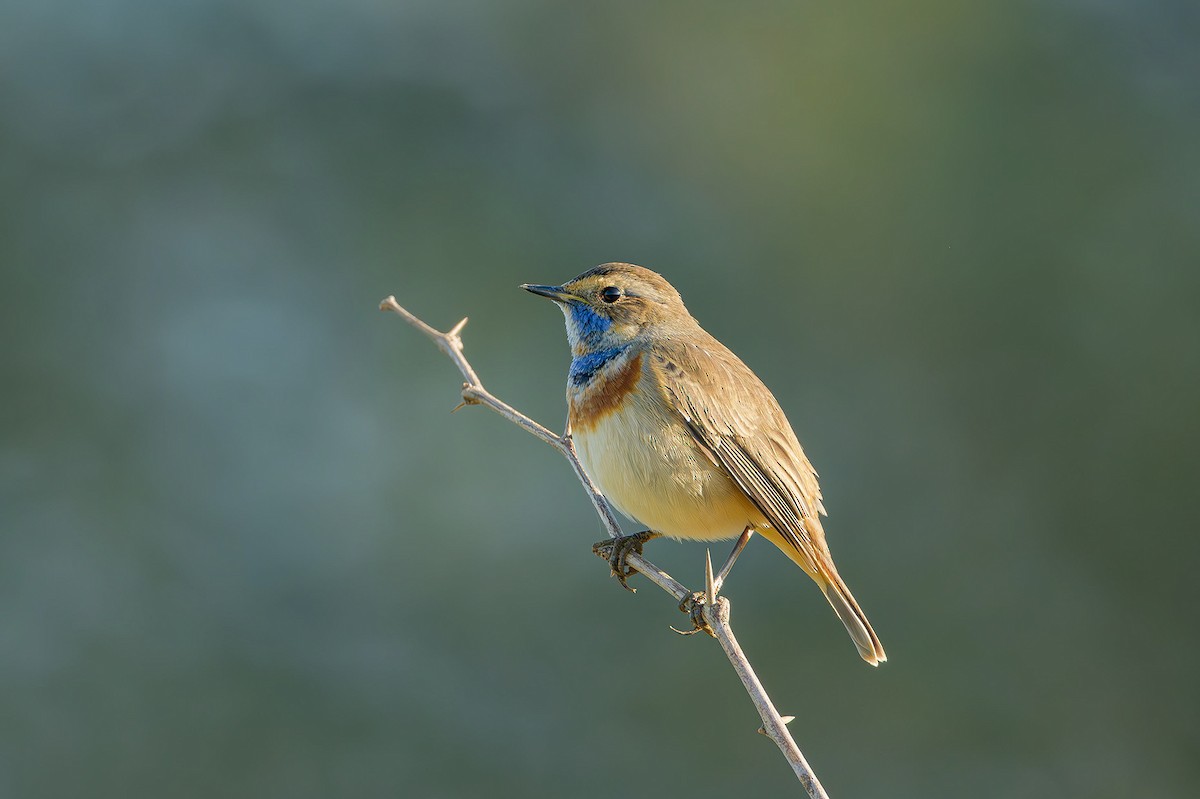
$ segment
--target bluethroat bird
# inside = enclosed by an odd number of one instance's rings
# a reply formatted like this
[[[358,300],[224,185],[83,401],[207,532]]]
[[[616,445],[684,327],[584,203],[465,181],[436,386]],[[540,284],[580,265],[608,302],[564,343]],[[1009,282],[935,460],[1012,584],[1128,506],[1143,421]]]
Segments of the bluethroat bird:
[[[584,469],[604,495],[622,512],[650,529],[618,540],[613,548],[613,568],[623,584],[628,574],[621,555],[660,535],[679,539],[718,540],[758,533],[775,545],[815,581],[847,629],[862,658],[874,666],[887,659],[881,643],[833,563],[819,516],[825,514],[816,474],[780,406],[761,380],[732,352],[702,328],[686,309],[679,293],[659,274],[634,264],[610,263],[597,266],[560,286],[525,284],[522,288],[553,300],[563,311],[573,357],[567,382],[568,426]]]

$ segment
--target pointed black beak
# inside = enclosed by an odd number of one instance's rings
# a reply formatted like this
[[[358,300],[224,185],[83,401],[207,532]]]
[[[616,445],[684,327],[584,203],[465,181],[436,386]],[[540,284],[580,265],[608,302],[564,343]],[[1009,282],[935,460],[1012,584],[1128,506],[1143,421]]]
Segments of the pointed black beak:
[[[546,297],[559,302],[565,302],[576,298],[574,296],[564,291],[563,286],[555,286],[532,284],[523,284],[519,287],[535,294]]]

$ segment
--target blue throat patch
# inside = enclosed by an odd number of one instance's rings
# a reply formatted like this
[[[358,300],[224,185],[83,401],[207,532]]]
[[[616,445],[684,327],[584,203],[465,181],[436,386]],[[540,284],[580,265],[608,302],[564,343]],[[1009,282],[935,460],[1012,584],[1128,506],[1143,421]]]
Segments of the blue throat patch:
[[[576,357],[572,360],[569,372],[569,380],[572,385],[583,386],[590,382],[597,372],[624,352],[628,345],[591,352],[581,356]]]
[[[589,349],[600,345],[604,333],[608,331],[612,324],[610,320],[598,314],[585,304],[578,302],[572,302],[569,307],[576,334],[580,344]]]

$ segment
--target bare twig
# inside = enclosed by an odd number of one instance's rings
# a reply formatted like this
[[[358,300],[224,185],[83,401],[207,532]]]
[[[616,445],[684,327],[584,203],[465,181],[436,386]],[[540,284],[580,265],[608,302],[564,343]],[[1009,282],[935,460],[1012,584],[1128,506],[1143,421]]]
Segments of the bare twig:
[[[732,632],[730,620],[730,602],[717,594],[727,570],[723,569],[718,579],[713,577],[711,558],[706,554],[705,593],[697,593],[690,590],[636,552],[629,552],[624,561],[676,599],[681,609],[691,614],[694,624],[717,639],[762,718],[763,726],[758,730],[773,740],[782,752],[811,799],[829,799],[785,725],[794,717],[780,717]],[[397,314],[428,337],[451,358],[465,380],[461,393],[463,405],[484,405],[554,448],[565,457],[588,494],[609,535],[615,538],[622,534],[609,504],[585,472],[576,453],[569,429],[559,436],[489,393],[463,354],[463,346],[460,334],[467,322],[466,317],[445,333],[430,326],[398,304],[392,295],[381,302],[380,308]]]
[[[785,725],[795,717],[781,717],[752,668],[748,659],[733,634],[730,622],[730,602],[724,597],[718,597],[715,605],[705,605],[704,616],[737,673],[762,719],[764,733],[773,740],[787,759],[798,779],[813,799],[829,798]]]

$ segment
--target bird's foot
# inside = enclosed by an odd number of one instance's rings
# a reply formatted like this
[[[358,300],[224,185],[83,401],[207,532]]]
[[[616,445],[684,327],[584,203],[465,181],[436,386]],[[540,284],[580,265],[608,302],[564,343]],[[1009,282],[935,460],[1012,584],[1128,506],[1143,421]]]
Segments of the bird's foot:
[[[621,585],[628,590],[636,593],[636,589],[627,584],[628,577],[636,574],[637,570],[629,566],[625,561],[630,551],[642,555],[644,543],[661,536],[660,533],[647,530],[636,534],[607,539],[593,545],[592,549],[595,554],[609,561],[612,575],[616,576]]]
[[[716,637],[714,632],[704,617],[704,610],[707,600],[704,592],[694,592],[679,604],[680,611],[688,615],[693,628],[686,630],[670,628],[681,635],[693,635],[698,632],[707,632],[711,637]]]

